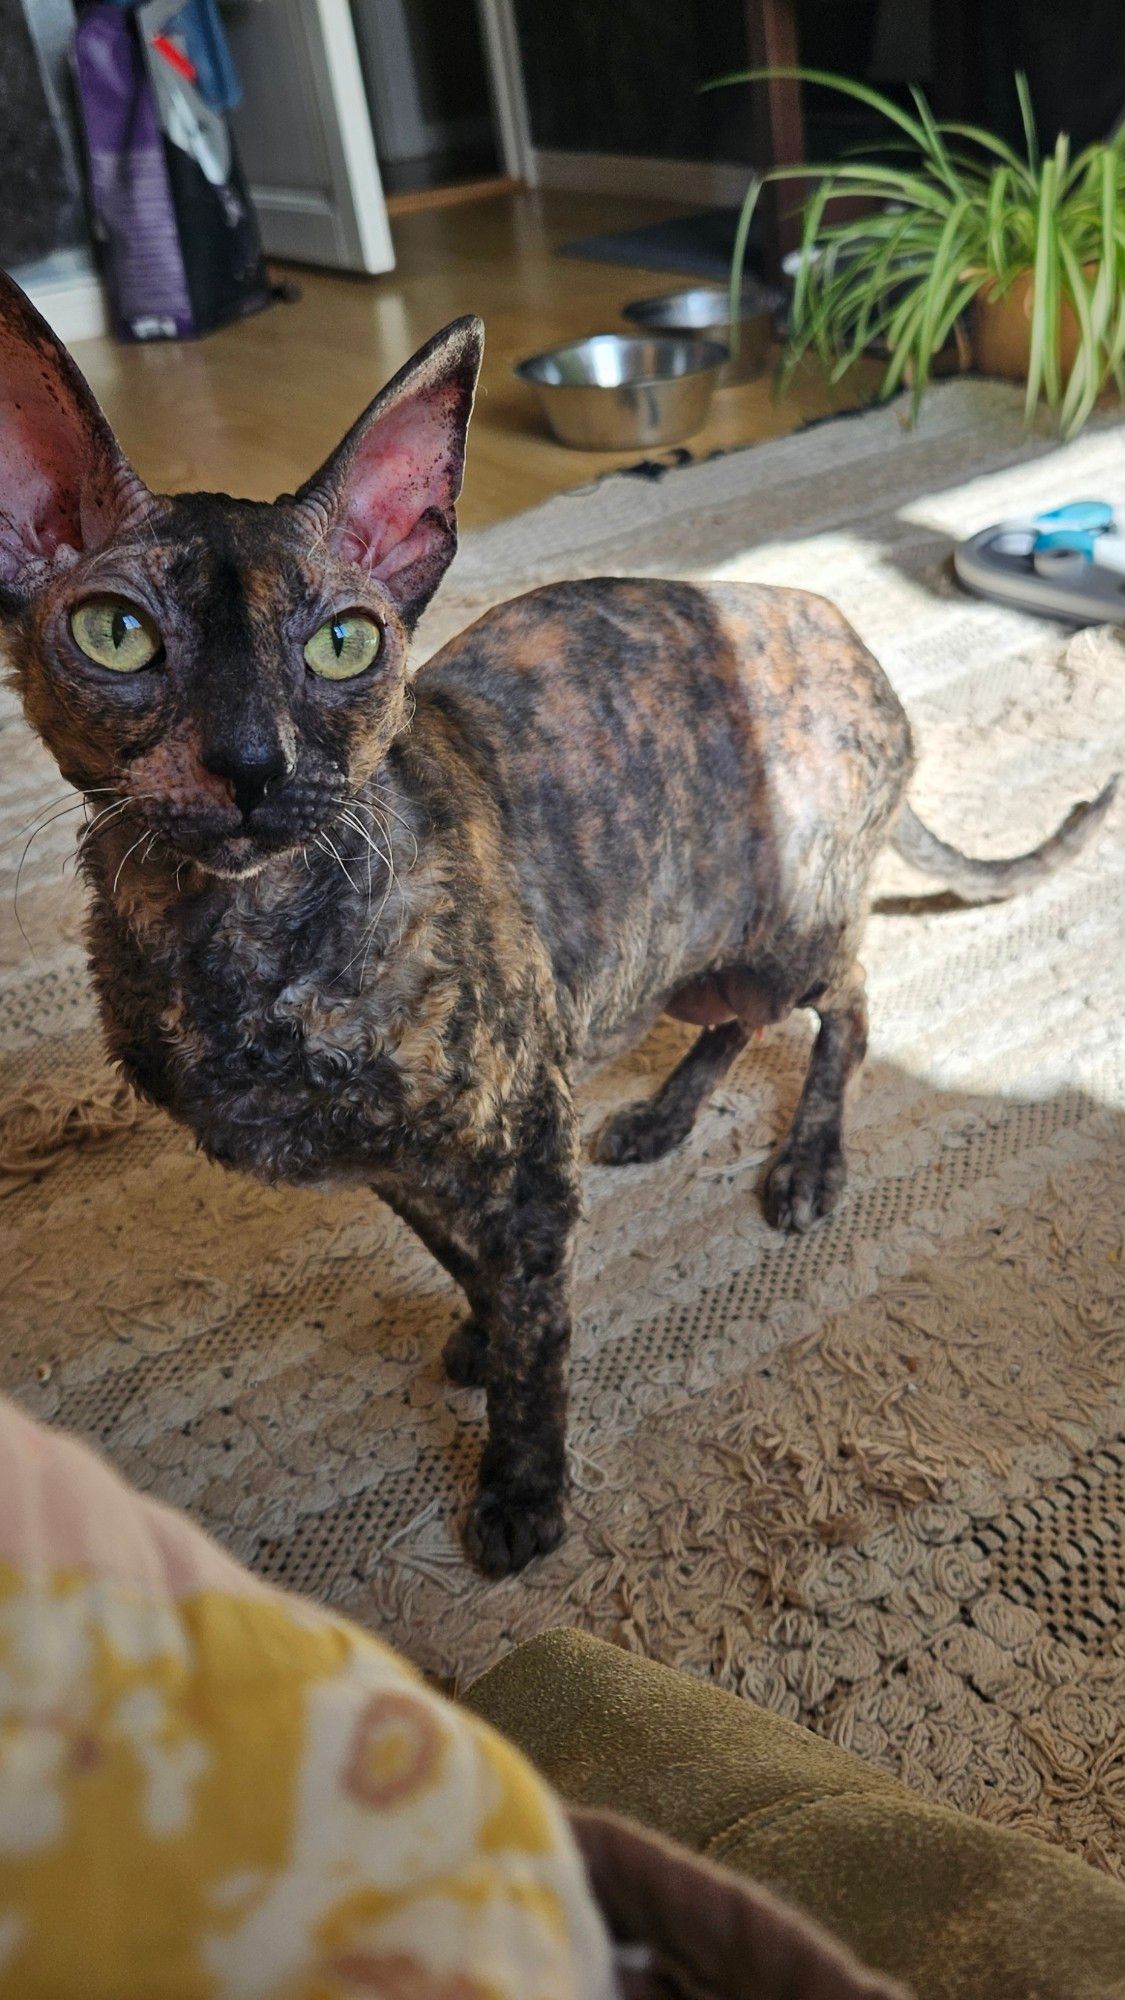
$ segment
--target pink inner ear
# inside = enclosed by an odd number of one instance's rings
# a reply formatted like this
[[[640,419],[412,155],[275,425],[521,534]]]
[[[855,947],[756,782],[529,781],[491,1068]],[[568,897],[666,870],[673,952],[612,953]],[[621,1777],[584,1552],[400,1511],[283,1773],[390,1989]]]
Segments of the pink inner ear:
[[[16,305],[3,301],[8,318],[0,318],[0,578],[14,582],[30,562],[64,559],[68,552],[99,545],[115,527],[118,475],[124,468],[111,435],[68,357],[41,323],[28,324],[31,310],[21,298]]]
[[[54,396],[16,379],[14,369],[8,377],[9,391],[0,408],[0,561],[9,575],[34,556],[50,558],[63,546],[77,548],[81,542],[80,493],[84,469],[75,463],[78,440],[65,421],[58,390]],[[12,560],[12,572],[4,558]]]
[[[459,484],[463,446],[458,416],[464,393],[456,384],[446,383],[408,396],[373,423],[360,438],[345,474],[340,527],[341,549],[350,559],[370,566],[374,575],[387,582],[425,554],[432,539],[442,539],[441,523],[425,519],[433,512],[446,517],[453,508]]]

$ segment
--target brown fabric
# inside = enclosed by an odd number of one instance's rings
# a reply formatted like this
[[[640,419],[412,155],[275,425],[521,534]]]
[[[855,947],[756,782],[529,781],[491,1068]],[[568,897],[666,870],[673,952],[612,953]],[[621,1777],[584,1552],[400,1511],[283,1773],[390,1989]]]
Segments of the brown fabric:
[[[921,1800],[882,1773],[759,1707],[574,1631],[555,1631],[517,1649],[467,1692],[467,1704],[515,1741],[572,1805],[622,1813],[771,1889],[821,1924],[866,1963],[909,1984],[922,2000],[1122,2000],[1125,1995],[1125,1888],[1055,1848]]]
[[[769,1030],[739,1058],[682,1150],[652,1166],[589,1169],[577,1249],[571,1530],[564,1548],[515,1584],[488,1585],[463,1562],[455,1515],[472,1487],[483,1427],[480,1399],[444,1380],[440,1351],[463,1305],[422,1248],[365,1192],[267,1189],[209,1167],[167,1119],[147,1113],[106,1145],[69,1147],[44,1172],[50,1131],[86,1129],[107,1081],[89,1005],[78,894],[63,867],[82,816],[0,694],[0,1101],[47,1088],[56,1110],[7,1151],[17,1182],[0,1205],[0,1385],[32,1411],[102,1444],[132,1481],[189,1510],[258,1571],[367,1622],[438,1676],[473,1678],[515,1641],[568,1621],[711,1678],[861,1754],[937,1801],[1044,1834],[1116,1873],[1125,1872],[1125,1327],[1123,1293],[1125,812],[1119,806],[1096,849],[1043,888],[996,909],[914,906],[874,917],[867,944],[873,1051],[850,1107],[851,1182],[838,1213],[803,1240],[771,1232],[760,1211],[759,1182],[808,1066],[808,1020]],[[431,646],[494,599],[550,574],[626,571],[811,583],[838,601],[882,660],[917,724],[922,756],[914,804],[939,833],[980,854],[1026,848],[1125,757],[1125,645],[1105,632],[1077,634],[966,598],[948,579],[949,538],[1027,506],[1094,492],[1125,503],[1121,430],[1093,428],[1063,453],[1022,439],[1019,394],[969,381],[939,385],[916,432],[887,409],[649,481],[620,477],[468,539],[420,635]],[[693,1036],[669,1021],[583,1090],[589,1132],[618,1106],[659,1086]],[[31,845],[12,904],[28,823],[42,803],[46,830]],[[917,886],[894,864],[881,887],[898,896]]]
[[[871,2000],[906,2000],[901,1986],[865,1969],[816,1925],[766,1891],[639,1826],[603,1810],[573,1809],[569,1816],[597,1900],[613,1936],[628,1948],[619,1954],[619,1980],[624,2000],[676,2000]]]

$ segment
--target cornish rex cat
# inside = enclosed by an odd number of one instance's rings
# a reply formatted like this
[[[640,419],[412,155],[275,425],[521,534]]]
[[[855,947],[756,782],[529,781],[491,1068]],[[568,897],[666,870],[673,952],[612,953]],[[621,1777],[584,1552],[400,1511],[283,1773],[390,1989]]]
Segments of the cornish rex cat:
[[[754,1028],[810,1006],[821,1022],[802,1098],[765,1183],[766,1214],[778,1227],[804,1231],[833,1206],[845,1181],[840,1125],[846,1082],[864,1055],[866,1019],[858,952],[871,866],[886,841],[969,897],[1004,896],[1079,849],[1106,814],[1110,787],[1033,855],[1014,862],[971,862],[931,837],[902,803],[913,761],[908,721],[878,665],[832,605],[804,591],[606,579],[546,587],[491,611],[415,675],[407,659],[411,630],[456,551],[455,511],[483,335],[476,319],[453,322],[406,365],[298,494],[264,505],[215,494],[153,495],[129,466],[77,369],[16,288],[0,292],[0,604],[8,655],[28,718],[94,811],[80,853],[91,896],[89,951],[109,1052],[139,1091],[189,1127],[211,1158],[279,1183],[368,1185],[403,1217],[466,1293],[472,1313],[445,1350],[452,1378],[485,1387],[490,1430],[466,1545],[489,1573],[516,1570],[562,1535],[570,1252],[580,1201],[574,1076],[639,1035],[664,1010],[700,1026],[699,1039],[653,1098],[614,1117],[595,1145],[602,1162],[652,1161],[678,1143]]]

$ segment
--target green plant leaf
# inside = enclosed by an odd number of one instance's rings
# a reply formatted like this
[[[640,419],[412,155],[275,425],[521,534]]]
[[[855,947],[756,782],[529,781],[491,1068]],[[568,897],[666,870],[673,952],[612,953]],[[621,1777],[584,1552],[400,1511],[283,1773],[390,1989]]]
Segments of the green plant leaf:
[[[1052,227],[1057,170],[1056,159],[1047,159],[1042,164],[1037,211],[1036,238],[1031,297],[1029,360],[1024,419],[1030,424],[1041,392],[1045,393],[1052,409],[1057,409],[1059,388],[1059,297],[1056,264],[1056,236]]]
[[[918,115],[918,120],[925,137],[925,154],[952,194],[958,199],[965,191],[945,143],[941,128],[935,119],[926,98],[917,86],[912,85],[910,94]]]
[[[741,282],[749,224],[764,184],[791,179],[804,183],[800,247],[787,343],[778,377],[784,384],[803,355],[814,353],[832,382],[839,381],[876,342],[885,344],[888,358],[878,393],[889,397],[910,375],[915,414],[931,375],[933,359],[978,291],[1002,298],[1023,273],[1030,273],[1026,414],[1029,422],[1042,396],[1067,436],[1082,425],[1106,379],[1125,384],[1125,133],[1072,155],[1069,138],[1061,132],[1047,156],[1041,155],[1025,76],[1015,77],[1026,154],[976,124],[937,120],[923,92],[913,89],[911,113],[865,84],[812,68],[743,71],[714,83],[753,82],[777,75],[832,89],[878,112],[892,134],[829,164],[784,163],[754,178],[744,202],[732,270],[732,292]],[[1075,364],[1062,382],[1061,339],[1064,303],[1078,327]],[[871,205],[868,213],[840,215],[837,205],[845,197]]]
[[[1114,231],[1118,201],[1118,178],[1117,165],[1112,152],[1106,151],[1098,163],[1099,193],[1099,261],[1092,308],[1094,334],[1097,342],[1104,342],[1109,328],[1117,285],[1117,260],[1115,252]]]
[[[1015,84],[1025,139],[1027,159],[1033,175],[1037,173],[1040,157],[1036,123],[1026,73],[1019,69],[1015,75]]]
[[[732,357],[736,359],[738,350],[738,333],[741,321],[741,297],[746,249],[753,218],[761,192],[763,181],[759,175],[752,179],[742,204],[733,247],[729,293],[729,318],[732,335]]]
[[[1003,164],[994,172],[989,189],[986,212],[987,249],[993,272],[998,277],[1005,272],[1007,265],[1007,254],[1004,235],[1009,209],[1008,197],[1012,182],[1011,170]]]
[[[1079,340],[1076,355],[1060,406],[1059,417],[1060,434],[1065,438],[1074,434],[1087,419],[1095,403],[1102,379],[1098,350],[1099,345],[1094,329],[1089,288],[1077,259],[1065,236],[1060,233],[1058,246],[1064,277],[1063,297],[1069,297],[1079,325]]]
[[[962,225],[969,206],[967,199],[963,199],[950,210],[935,249],[931,269],[922,287],[923,311],[917,328],[913,400],[915,414],[929,378],[936,328],[945,305],[961,279],[963,267],[962,248]]]
[[[1011,146],[997,136],[975,125],[954,121],[942,121],[941,130],[946,133],[967,138],[984,151],[995,156],[1011,169],[1025,184],[1029,190],[1034,188],[1035,176],[1026,159],[1022,159]],[[985,168],[981,162],[982,173]]]
[[[700,88],[703,92],[736,84],[761,82],[777,79],[803,82],[832,89],[866,104],[906,132],[922,152],[926,150],[925,130],[922,126],[888,97],[857,80],[834,73],[801,66],[776,66],[729,73],[706,82]]]

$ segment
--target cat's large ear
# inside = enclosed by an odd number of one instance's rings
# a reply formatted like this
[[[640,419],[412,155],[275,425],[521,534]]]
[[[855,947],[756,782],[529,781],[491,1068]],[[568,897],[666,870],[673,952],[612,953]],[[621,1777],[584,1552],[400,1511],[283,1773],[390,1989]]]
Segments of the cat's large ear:
[[[125,459],[85,380],[61,343],[15,283],[0,272],[0,584],[33,586],[76,554],[100,548],[149,503],[151,496]]]
[[[483,325],[479,319],[466,315],[439,332],[403,367],[354,425],[331,457],[301,488],[294,501],[318,538],[324,536],[347,558],[368,567],[395,600],[408,626],[413,624],[436,589],[458,546],[455,507],[462,481],[466,436],[483,347]]]

